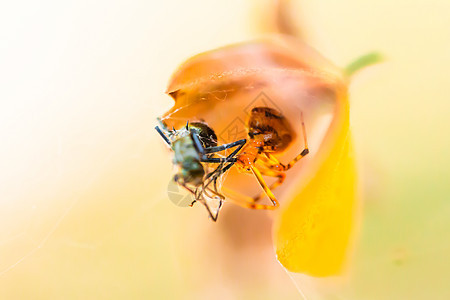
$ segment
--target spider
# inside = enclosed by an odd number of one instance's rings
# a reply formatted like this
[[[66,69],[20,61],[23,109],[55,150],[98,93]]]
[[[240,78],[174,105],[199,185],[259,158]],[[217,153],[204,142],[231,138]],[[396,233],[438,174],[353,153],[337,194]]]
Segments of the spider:
[[[266,107],[254,107],[251,112],[247,124],[247,131],[249,140],[236,151],[240,151],[233,160],[229,160],[226,166],[222,163],[215,171],[221,173],[227,172],[234,164],[240,172],[253,174],[263,190],[262,193],[248,200],[228,189],[227,193],[235,195],[232,198],[236,204],[253,209],[263,209],[272,210],[279,207],[279,203],[273,193],[272,190],[281,185],[284,181],[286,176],[285,171],[289,170],[293,165],[309,153],[305,125],[302,112],[300,116],[304,142],[304,149],[294,158],[289,163],[285,164],[282,163],[273,155],[281,152],[287,148],[293,139],[294,131],[286,119],[281,113],[274,109]],[[263,179],[263,175],[279,178],[278,180],[269,187]],[[265,194],[268,196],[273,205],[266,205],[257,203]],[[204,186],[206,188],[218,178],[216,176],[208,181]]]

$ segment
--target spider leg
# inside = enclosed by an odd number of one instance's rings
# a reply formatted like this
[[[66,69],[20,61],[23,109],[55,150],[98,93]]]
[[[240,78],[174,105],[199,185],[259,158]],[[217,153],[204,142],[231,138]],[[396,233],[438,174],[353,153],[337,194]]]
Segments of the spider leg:
[[[266,153],[270,160],[276,162],[276,163],[271,164],[270,169],[282,171],[286,171],[288,170],[297,162],[302,158],[306,156],[309,152],[309,151],[306,147],[301,153],[290,162],[288,164],[284,164],[279,161],[276,157],[269,153]]]
[[[235,204],[247,208],[253,209],[274,210],[278,205],[278,201],[276,205],[269,205],[257,204],[253,198],[246,196],[225,187],[221,187],[227,196],[227,201],[233,202]],[[228,170],[228,169],[234,165],[230,163],[226,167],[221,170],[216,169],[216,170],[221,172],[217,174],[202,188],[207,188],[208,185],[218,177],[222,173]],[[215,172],[210,172],[213,173]]]
[[[253,173],[262,187],[264,191],[269,197],[273,204],[272,205],[257,204],[253,198],[247,196],[243,196],[243,195],[230,189],[224,187],[222,188],[229,197],[228,198],[229,201],[246,208],[256,209],[273,210],[277,208],[279,204],[272,192],[271,193],[270,189],[264,181],[260,172],[256,167],[252,166],[251,165],[251,169]],[[233,164],[228,164],[223,170],[229,169]],[[214,180],[212,179],[207,184]]]
[[[266,155],[270,160],[274,161],[278,165],[285,171],[290,169],[293,165],[309,153],[306,131],[305,125],[303,117],[303,111],[301,114],[301,118],[302,128],[304,140],[304,148],[300,154],[299,154],[294,158],[287,164],[285,164],[281,163],[278,159],[271,154],[270,153],[266,153]]]
[[[273,183],[269,188],[271,190],[273,190],[279,186],[284,182],[286,175],[284,172],[280,171],[272,170],[268,169],[268,170],[261,171],[261,174],[267,176],[277,177],[279,179]],[[264,192],[261,193],[253,198],[255,202],[258,201],[263,198],[264,194]]]
[[[274,205],[266,205],[254,203],[262,197],[261,195],[253,198],[248,197],[244,197],[241,195],[235,196],[238,194],[226,188],[228,194],[234,194],[234,196],[230,197],[232,201],[236,204],[247,208],[272,210],[278,207],[280,205],[270,189],[275,188],[283,182],[285,178],[285,174],[281,171],[271,170],[264,171],[264,175],[272,176],[280,178],[270,187],[268,187],[264,180],[260,171],[256,167],[252,165],[251,170],[254,175],[263,189],[265,194],[267,195],[273,204]],[[231,162],[227,166],[223,167],[223,164],[219,165],[214,171],[210,173],[207,177],[212,177],[202,188],[207,188],[210,183],[214,181],[214,186],[217,191],[216,181],[219,176],[233,166],[235,162]],[[271,166],[270,164],[267,164],[267,168]]]
[[[265,193],[269,198],[273,204],[273,207],[277,207],[280,205],[279,204],[276,198],[264,180],[260,171],[255,166],[251,165],[250,168],[252,172],[255,176],[257,180],[261,186]]]
[[[279,186],[284,182],[286,176],[284,172],[282,167],[280,167],[280,162],[274,157],[270,157],[268,153],[263,153],[263,155],[259,155],[257,160],[257,164],[265,169],[260,170],[261,174],[265,176],[277,177],[279,179],[269,187],[272,191]],[[256,202],[262,199],[266,192],[263,192],[252,198]]]
[[[272,210],[276,209],[276,206],[270,205],[259,204],[254,202],[253,198],[241,194],[237,192],[227,188],[223,187],[222,189],[225,193],[227,196],[227,201],[231,202],[242,207],[247,208],[259,210]]]
[[[265,152],[264,155],[259,156],[258,159],[259,159],[264,162],[269,164],[270,165],[279,164],[278,158],[277,160],[274,156],[271,156],[269,152]]]

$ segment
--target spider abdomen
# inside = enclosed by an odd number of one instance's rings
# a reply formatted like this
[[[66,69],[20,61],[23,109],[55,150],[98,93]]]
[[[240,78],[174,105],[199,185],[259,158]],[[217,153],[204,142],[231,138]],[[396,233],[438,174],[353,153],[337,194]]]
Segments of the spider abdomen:
[[[295,137],[295,133],[288,121],[281,113],[274,109],[266,107],[256,107],[252,109],[247,125],[248,123],[248,134],[250,138],[262,141],[265,152],[281,152],[287,148]]]

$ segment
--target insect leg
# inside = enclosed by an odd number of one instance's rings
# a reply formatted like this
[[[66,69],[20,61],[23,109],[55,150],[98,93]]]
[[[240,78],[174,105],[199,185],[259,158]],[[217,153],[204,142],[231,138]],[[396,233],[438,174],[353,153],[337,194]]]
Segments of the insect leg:
[[[170,131],[164,123],[160,117],[158,117],[156,118],[161,127],[166,131]]]
[[[230,143],[218,146],[206,148],[205,151],[205,153],[213,153],[225,150],[236,146],[241,146],[237,149],[241,149],[244,144],[246,143],[246,139],[243,139]]]
[[[236,158],[220,158],[212,157],[214,158],[205,157],[200,159],[201,162],[210,163],[217,163],[236,162]]]
[[[206,207],[206,208],[211,218],[214,222],[216,222],[219,214],[219,212],[223,203],[222,199],[221,201],[220,199],[219,206],[215,215],[212,213],[211,209],[207,203],[204,200],[200,202]]]
[[[212,158],[208,157],[205,153],[205,149],[201,143],[199,138],[197,134],[193,132],[192,137],[193,141],[200,155],[200,160],[201,162],[212,163],[219,163],[226,162],[227,160],[227,158]]]
[[[199,191],[198,187],[195,192],[195,196],[197,200],[203,204],[207,210],[211,218],[214,222],[217,221],[218,215],[223,203],[223,201],[225,197],[219,193],[208,188],[208,189],[205,188],[203,182],[202,187]],[[219,197],[219,206],[218,206],[216,214],[214,215],[211,209],[206,201],[202,195],[203,194],[207,196],[211,198],[215,197],[210,195],[206,192],[208,191]]]
[[[230,144],[234,144],[239,145],[231,154],[227,156],[226,161],[230,163],[227,166],[223,167],[223,163],[217,167],[214,171],[208,174],[205,179],[207,179],[212,176],[214,176],[214,185],[217,191],[217,179],[220,175],[224,173],[233,166],[236,161],[234,157],[243,147],[245,145],[246,141],[247,140],[243,139],[236,142]],[[211,179],[206,185],[206,187],[210,184],[213,179]],[[216,172],[220,172],[217,175]]]
[[[245,144],[247,140],[246,139],[242,139],[235,142],[223,145],[204,149],[204,152],[202,153],[202,157],[201,161],[204,162],[210,163],[231,162],[236,162],[236,160],[234,157],[243,147]],[[226,157],[228,158],[210,158],[206,157],[203,153],[213,153],[225,150],[237,146],[238,146],[231,154]]]
[[[155,128],[156,130],[161,136],[168,145],[171,146],[171,143],[168,138],[157,125]]]
[[[231,163],[224,168],[223,167],[223,163],[221,163],[215,170],[207,175],[207,178],[211,178],[205,186],[205,181],[203,181],[202,185],[200,190],[196,189],[195,195],[196,199],[201,199],[201,195],[204,194],[210,197],[212,196],[208,194],[209,191],[220,198],[219,206],[215,215],[212,212],[209,206],[203,198],[201,202],[202,202],[206,208],[212,220],[215,221],[217,220],[219,212],[225,198],[226,197],[218,192],[217,183],[217,179],[220,175],[228,170],[234,163]],[[214,180],[214,190],[208,187]]]
[[[220,207],[225,197],[218,192],[217,181],[218,178],[232,167],[236,161],[234,157],[242,148],[245,145],[246,141],[245,139],[217,147],[214,150],[216,151],[211,151],[211,148],[215,148],[213,147],[209,148],[209,153],[221,151],[233,147],[238,146],[234,151],[225,158],[209,158],[201,161],[208,162],[220,162],[220,165],[213,171],[208,174],[202,184],[201,192],[206,193],[207,190],[213,193],[221,198]],[[208,186],[214,181],[214,191]],[[210,213],[210,214],[214,221],[217,219],[218,212],[215,217]],[[200,197],[197,193],[196,198]],[[207,208],[209,212],[210,212],[209,206]],[[225,166],[224,168],[225,163],[229,163]],[[205,185],[206,179],[208,181]],[[207,206],[207,204],[204,205]]]
[[[189,206],[192,207],[197,200],[195,199],[197,199],[196,192],[190,188],[185,184],[178,184],[180,185],[188,191],[193,194],[195,198],[194,199]]]
[[[205,152],[205,150],[197,134],[196,133],[192,133],[192,136],[191,134],[194,143],[197,149],[198,150],[202,157],[206,157]]]
[[[205,186],[206,187],[213,181],[217,180],[217,178],[228,170],[234,165],[235,161],[231,161],[227,166],[223,167],[224,162],[223,164],[222,162],[214,171],[210,173],[206,176],[205,180],[210,178],[211,177],[212,177]]]

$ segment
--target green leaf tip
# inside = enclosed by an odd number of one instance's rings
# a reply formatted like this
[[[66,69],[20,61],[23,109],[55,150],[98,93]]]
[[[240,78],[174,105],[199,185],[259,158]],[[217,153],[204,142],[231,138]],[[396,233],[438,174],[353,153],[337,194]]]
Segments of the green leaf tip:
[[[345,67],[344,70],[347,76],[350,77],[360,70],[371,65],[376,64],[381,62],[385,59],[384,58],[382,54],[378,52],[372,52],[358,58]]]

